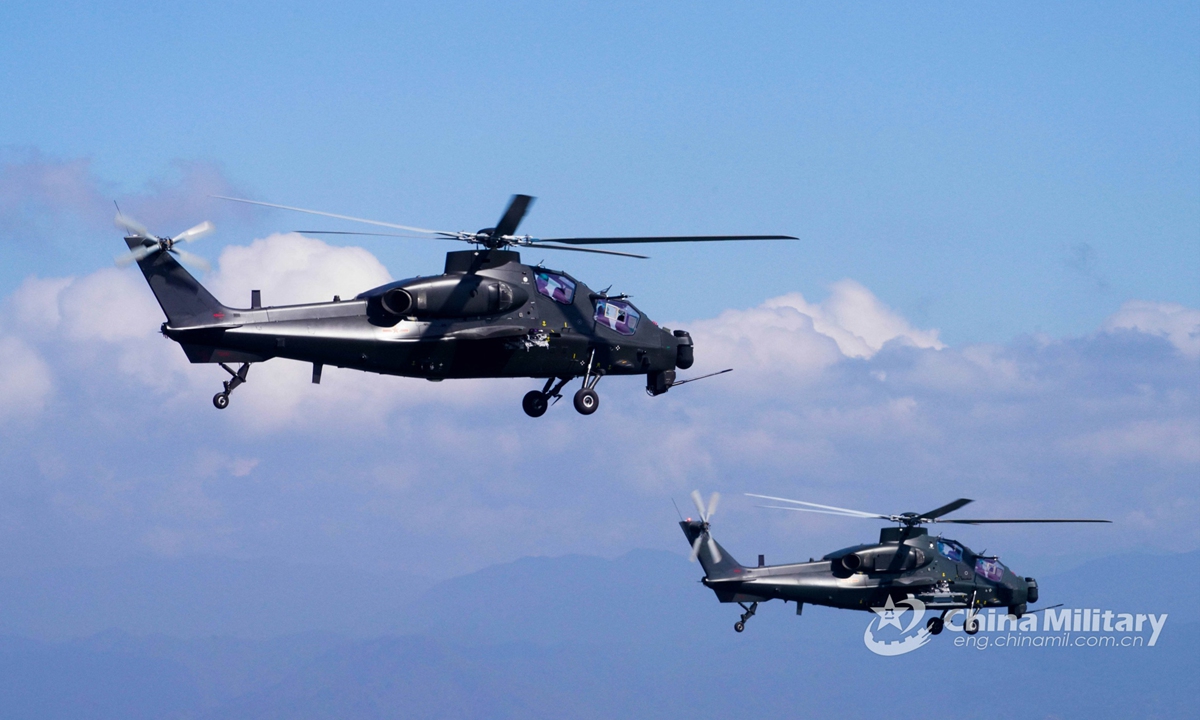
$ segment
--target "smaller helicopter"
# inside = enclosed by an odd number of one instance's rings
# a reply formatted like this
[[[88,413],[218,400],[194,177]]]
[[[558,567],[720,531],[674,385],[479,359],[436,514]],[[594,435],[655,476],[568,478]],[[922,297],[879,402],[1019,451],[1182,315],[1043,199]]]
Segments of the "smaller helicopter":
[[[896,522],[898,526],[881,529],[879,543],[850,546],[808,562],[766,566],[760,554],[758,567],[741,566],[711,535],[710,522],[720,496],[714,492],[706,506],[698,490],[691,494],[700,518],[681,520],[680,525],[692,547],[690,559],[699,561],[706,574],[701,583],[714,591],[721,603],[738,603],[745,611],[733,627],[740,634],[760,603],[776,598],[796,602],[799,615],[805,603],[845,609],[869,611],[912,596],[941,615],[930,618],[926,626],[931,635],[941,634],[950,611],[967,609],[963,630],[973,636],[980,628],[977,612],[984,607],[1006,606],[1010,614],[1020,618],[1039,597],[1036,579],[1016,575],[995,557],[976,553],[957,541],[942,537],[930,537],[924,524],[949,523],[973,525],[1011,523],[1111,523],[1095,519],[942,519],[946,515],[974,501],[962,498],[925,513],[878,514],[795,500],[747,493],[751,497],[792,504],[788,506],[768,505],[760,507]]]

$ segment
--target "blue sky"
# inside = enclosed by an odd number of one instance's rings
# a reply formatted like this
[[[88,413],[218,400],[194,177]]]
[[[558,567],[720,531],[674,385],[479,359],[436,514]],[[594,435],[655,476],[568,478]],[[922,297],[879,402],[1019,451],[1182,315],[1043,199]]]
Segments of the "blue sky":
[[[855,277],[903,313],[957,341],[1003,341],[1027,332],[1084,334],[1130,297],[1200,305],[1200,86],[1197,8],[1192,4],[1097,4],[898,7],[886,4],[807,8],[788,3],[735,9],[721,6],[561,3],[505,5],[340,3],[334,6],[238,2],[182,8],[140,3],[20,4],[4,9],[1,141],[9,158],[86,159],[106,194],[115,198],[170,180],[178,160],[214,164],[239,191],[264,199],[431,227],[474,228],[491,225],[513,191],[541,197],[524,228],[536,234],[784,232],[804,238],[795,245],[655,248],[653,262],[557,257],[595,285],[617,284],[658,316],[691,319],[795,290],[818,296],[837,279]],[[86,218],[9,237],[10,255],[0,279],[10,291],[28,272],[79,271],[104,263],[114,237]],[[437,268],[442,249],[406,241],[363,241],[399,277]],[[224,222],[212,245],[243,242],[264,231],[310,226],[306,219],[264,214],[251,223]],[[200,203],[184,225],[224,211]]]
[[[963,538],[1051,568],[1110,552],[1195,550],[1200,462],[1200,344],[1200,12],[1194,4],[956,5],[822,7],[571,4],[270,4],[241,2],[182,8],[137,3],[10,5],[0,11],[0,299],[1,469],[0,532],[11,566],[111,562],[128,556],[273,558],[445,576],[525,555],[677,547],[669,500],[696,488],[764,492],[886,512],[933,507],[963,494],[981,500],[981,514],[1102,514],[1122,521],[1120,532],[1049,529],[1035,536],[1009,529]],[[630,293],[649,316],[694,330],[699,370],[735,365],[736,374],[648,400],[637,382],[605,382],[602,414],[582,419],[560,406],[536,424],[516,409],[530,382],[428,383],[329,371],[321,387],[307,385],[307,368],[278,361],[259,368],[224,415],[209,406],[220,371],[187,365],[178,348],[153,335],[162,317],[136,272],[110,269],[121,242],[111,223],[112,199],[165,235],[212,218],[219,232],[195,248],[219,266],[205,281],[232,305],[261,287],[268,303],[318,299],[441,268],[444,246],[407,240],[315,241],[273,233],[339,224],[218,204],[213,191],[428,227],[471,230],[492,225],[514,191],[540,197],[522,228],[536,235],[761,232],[797,234],[799,243],[653,248],[650,262],[569,255],[524,258],[567,268],[591,285]],[[758,542],[774,557],[823,552],[875,533],[818,519],[800,526],[729,499],[722,512],[731,542]]]

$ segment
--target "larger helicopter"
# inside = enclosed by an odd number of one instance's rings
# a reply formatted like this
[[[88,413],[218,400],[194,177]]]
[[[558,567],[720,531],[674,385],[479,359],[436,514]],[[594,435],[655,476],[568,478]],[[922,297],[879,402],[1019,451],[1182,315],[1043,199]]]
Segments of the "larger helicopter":
[[[233,308],[220,303],[175,258],[203,268],[208,263],[178,247],[213,231],[207,221],[175,237],[157,237],[137,222],[119,214],[115,222],[127,231],[128,254],[116,258],[118,265],[138,264],[167,318],[160,332],[181,345],[191,363],[218,363],[230,376],[212,402],[218,409],[227,408],[232,391],[246,381],[250,365],[278,357],[312,363],[312,383],[320,383],[324,365],[438,381],[450,378],[530,377],[544,380],[544,387],[527,392],[521,406],[530,417],[542,416],[570,380],[583,378],[572,402],[579,413],[589,415],[598,408],[597,382],[606,375],[645,375],[647,393],[654,396],[696,379],[678,380],[675,369],[688,369],[694,362],[693,343],[687,331],[664,328],[652,321],[625,296],[596,292],[564,271],[523,264],[516,247],[588,252],[644,259],[644,255],[582,246],[614,244],[797,239],[786,235],[760,235],[537,238],[513,234],[535,198],[515,194],[497,225],[474,232],[438,231],[244,199],[219,197],[228,200],[383,226],[405,234],[302,230],[307,234],[415,236],[471,243],[476,249],[447,252],[443,275],[409,278],[364,291],[352,299],[288,306],[264,306],[259,291],[253,291],[249,308]]]
[[[692,547],[690,560],[698,559],[706,575],[701,583],[714,591],[721,603],[738,603],[745,611],[733,627],[741,633],[761,602],[777,598],[797,603],[797,615],[806,603],[844,609],[868,611],[888,607],[912,597],[922,602],[927,610],[941,610],[940,616],[930,618],[926,626],[931,635],[941,634],[948,614],[964,608],[967,612],[962,629],[971,636],[981,628],[976,613],[983,607],[1007,607],[1008,613],[1020,618],[1039,597],[1036,579],[1016,575],[994,556],[980,555],[956,540],[929,536],[925,524],[946,523],[974,525],[1012,523],[1106,523],[1110,520],[1080,519],[942,519],[947,515],[974,501],[962,498],[925,513],[878,514],[789,499],[746,493],[750,497],[791,504],[762,507],[895,522],[898,526],[881,529],[878,543],[849,546],[808,562],[766,566],[759,555],[759,567],[741,566],[711,535],[710,522],[720,496],[714,492],[706,506],[698,490],[691,493],[700,518],[681,520],[680,525]]]

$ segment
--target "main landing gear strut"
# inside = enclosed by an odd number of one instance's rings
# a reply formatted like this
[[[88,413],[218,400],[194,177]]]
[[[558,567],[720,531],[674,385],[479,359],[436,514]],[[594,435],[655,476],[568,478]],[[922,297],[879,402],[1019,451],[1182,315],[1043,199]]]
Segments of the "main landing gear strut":
[[[573,400],[574,407],[580,414],[589,415],[596,411],[599,404],[599,398],[594,388],[603,375],[603,370],[594,367],[595,350],[592,350],[583,380],[583,385],[575,394]],[[539,417],[547,411],[551,398],[556,400],[562,397],[560,391],[572,378],[552,378],[548,378],[542,391],[529,391],[523,398],[522,406],[526,414],[532,417]]]
[[[236,372],[224,363],[219,363],[222,368],[231,375],[230,380],[223,382],[224,390],[213,397],[213,403],[216,408],[221,409],[225,409],[229,403],[229,396],[235,388],[246,382],[249,367],[251,363],[243,363]]]
[[[745,628],[745,624],[751,617],[755,615],[758,604],[758,601],[752,602],[749,606],[740,602],[738,603],[745,611],[740,617],[739,621],[735,623],[734,627],[735,631],[739,633],[743,632]]]

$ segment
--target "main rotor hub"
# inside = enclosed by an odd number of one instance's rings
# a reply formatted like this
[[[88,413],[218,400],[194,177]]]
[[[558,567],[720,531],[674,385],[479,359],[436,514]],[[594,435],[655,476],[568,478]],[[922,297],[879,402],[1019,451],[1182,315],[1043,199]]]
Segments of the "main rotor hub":
[[[463,233],[461,238],[491,250],[503,249],[514,244],[511,239],[506,237],[497,235],[494,228],[483,228],[473,234]]]

